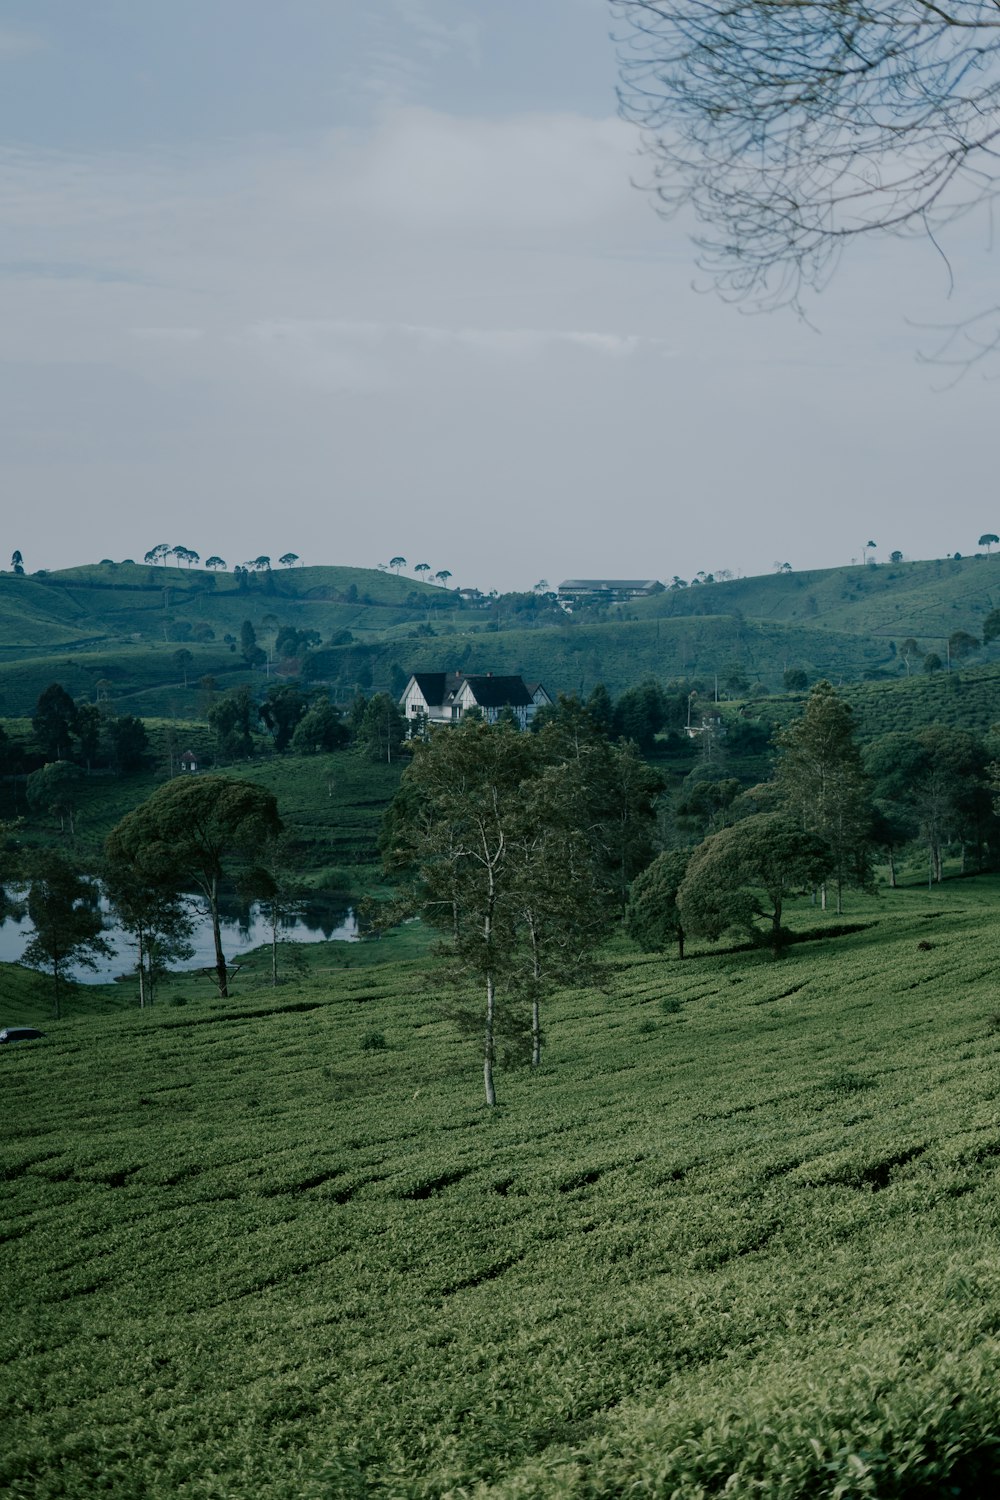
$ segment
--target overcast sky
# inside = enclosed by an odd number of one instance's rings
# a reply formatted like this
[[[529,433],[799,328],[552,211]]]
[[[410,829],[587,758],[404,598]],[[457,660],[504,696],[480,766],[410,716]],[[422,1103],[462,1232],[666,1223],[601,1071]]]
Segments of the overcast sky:
[[[396,554],[452,572],[454,584],[506,589],[573,576],[684,576],[725,568],[747,573],[850,562],[868,539],[915,557],[973,551],[980,532],[998,531],[996,386],[975,373],[955,387],[915,358],[936,336],[913,325],[940,323],[991,301],[987,229],[971,222],[950,247],[960,287],[949,303],[945,263],[930,245],[866,245],[809,310],[815,329],[786,314],[750,318],[700,290],[684,227],[662,222],[634,183],[646,170],[634,131],[615,118],[616,57],[606,0],[4,0],[0,18],[0,419],[4,494],[0,565],[19,547],[29,570],[142,554],[159,541],[236,561],[293,550],[308,562],[377,566]]]

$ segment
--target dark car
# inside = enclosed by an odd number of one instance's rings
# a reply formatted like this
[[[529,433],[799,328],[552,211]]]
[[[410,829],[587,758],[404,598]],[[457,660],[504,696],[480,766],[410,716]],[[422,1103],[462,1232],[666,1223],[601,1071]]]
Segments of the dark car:
[[[40,1030],[30,1027],[8,1027],[0,1030],[0,1044],[39,1039],[45,1035]]]

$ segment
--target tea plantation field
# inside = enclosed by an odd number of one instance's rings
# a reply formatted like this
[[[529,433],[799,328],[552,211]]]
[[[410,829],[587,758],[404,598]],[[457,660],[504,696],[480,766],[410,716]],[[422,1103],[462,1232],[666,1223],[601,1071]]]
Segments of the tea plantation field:
[[[1000,1026],[996,978],[1000,881],[982,879],[855,904],[863,930],[796,945],[779,964],[751,953],[706,951],[683,962],[612,949],[601,988],[563,995],[549,1007],[549,1042],[542,1073],[504,1072],[496,1111],[481,1108],[478,1063],[446,1019],[427,961],[312,969],[297,985],[139,1012],[47,1022],[44,1042],[1,1049],[3,1289],[0,1484],[11,1497],[226,1497],[476,1497],[985,1496],[1000,1470]]]

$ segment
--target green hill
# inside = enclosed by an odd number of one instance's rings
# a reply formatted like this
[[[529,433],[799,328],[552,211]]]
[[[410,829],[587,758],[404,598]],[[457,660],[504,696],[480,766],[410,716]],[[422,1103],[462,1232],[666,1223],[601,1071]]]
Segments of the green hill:
[[[561,996],[550,1008],[547,1062],[540,1076],[505,1073],[497,1111],[480,1108],[477,1062],[444,1018],[437,985],[411,963],[343,970],[332,955],[300,986],[242,991],[229,1001],[49,1024],[42,1043],[0,1048],[6,1118],[2,1220],[8,1300],[2,1331],[5,1432],[0,1478],[11,1497],[303,1497],[691,1497],[725,1493],[766,1497],[986,1495],[1000,1463],[1000,1258],[997,1251],[1000,1061],[991,949],[1000,886],[983,879],[856,904],[865,931],[797,946],[783,962],[718,951],[680,963],[617,952],[600,988]]]
[[[42,688],[55,679],[76,696],[94,699],[98,682],[111,683],[119,711],[178,716],[197,711],[197,677],[215,675],[223,688],[249,678],[233,642],[248,619],[267,649],[282,625],[318,632],[321,644],[307,662],[309,680],[328,683],[341,698],[360,688],[396,690],[410,670],[452,668],[521,672],[557,691],[586,691],[600,680],[616,695],[642,677],[712,676],[737,670],[774,691],[789,665],[840,682],[901,670],[894,646],[909,635],[943,655],[945,639],[959,628],[979,637],[985,615],[1000,602],[1000,559],[980,557],[778,574],[679,588],[625,605],[556,615],[526,595],[471,604],[456,592],[386,572],[342,567],[306,567],[235,575],[198,569],[109,562],[29,577],[0,574],[0,712],[9,716],[29,712]],[[185,689],[175,655],[181,646],[195,654]],[[993,646],[982,660],[1000,655]]]

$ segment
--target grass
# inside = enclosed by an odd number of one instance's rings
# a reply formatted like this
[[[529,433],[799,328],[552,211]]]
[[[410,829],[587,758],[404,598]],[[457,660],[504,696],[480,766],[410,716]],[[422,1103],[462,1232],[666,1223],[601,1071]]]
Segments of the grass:
[[[611,948],[602,987],[561,996],[548,1007],[549,1042],[541,1074],[504,1073],[498,1110],[480,1107],[477,1061],[443,1018],[432,965],[405,960],[343,969],[313,953],[308,974],[275,992],[247,984],[226,1004],[192,996],[186,1006],[51,1022],[45,1042],[0,1054],[7,1119],[3,1229],[10,1300],[3,1328],[5,1443],[0,1479],[11,1496],[394,1497],[815,1496],[982,1496],[999,1467],[1000,1281],[997,1104],[1000,1062],[992,956],[1000,883],[985,879],[851,903],[865,930],[795,946],[783,962],[716,949],[682,962]]]

